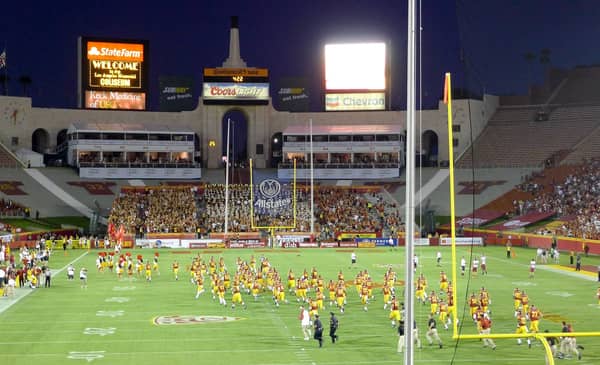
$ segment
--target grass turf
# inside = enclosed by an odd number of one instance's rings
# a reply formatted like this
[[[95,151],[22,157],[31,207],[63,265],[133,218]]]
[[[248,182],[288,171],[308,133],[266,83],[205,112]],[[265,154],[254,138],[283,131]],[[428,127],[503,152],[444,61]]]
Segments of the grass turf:
[[[379,290],[375,289],[376,299],[369,306],[368,313],[363,310],[353,286],[348,288],[348,305],[344,315],[335,310],[340,321],[339,342],[333,345],[327,336],[329,306],[320,312],[325,328],[324,347],[319,349],[316,340],[303,341],[298,318],[298,304],[293,296],[288,295],[289,303],[276,308],[266,292],[255,302],[249,294],[244,296],[248,309],[219,306],[207,292],[197,300],[185,268],[193,255],[223,257],[231,271],[235,266],[235,258],[266,255],[284,277],[290,267],[297,275],[315,265],[327,281],[343,269],[346,280],[352,280],[359,269],[368,269],[375,282],[381,283],[386,266],[391,265],[400,276],[404,275],[404,250],[374,249],[357,249],[358,267],[350,270],[350,251],[334,249],[276,250],[225,250],[221,252],[160,250],[161,276],[154,275],[151,284],[142,279],[118,281],[115,274],[96,272],[94,262],[97,252],[93,251],[76,261],[76,279],[68,282],[64,271],[55,276],[51,289],[36,289],[0,315],[0,364],[124,363],[129,364],[312,364],[385,364],[402,363],[402,356],[396,353],[397,336],[388,319],[388,311],[384,311]],[[560,331],[561,320],[572,323],[576,331],[595,331],[600,328],[595,320],[600,312],[596,295],[597,282],[572,276],[566,271],[548,270],[539,264],[535,279],[528,279],[528,263],[535,250],[515,248],[516,258],[506,259],[504,249],[497,247],[478,248],[472,252],[477,255],[486,250],[490,275],[473,278],[459,278],[458,293],[459,304],[458,311],[463,333],[475,334],[475,326],[462,311],[466,294],[485,286],[490,292],[493,324],[492,333],[513,333],[516,325],[512,307],[512,291],[515,286],[526,289],[531,299],[545,315],[540,324],[541,330]],[[515,340],[497,340],[497,349],[482,348],[482,342],[470,340],[456,341],[437,323],[445,348],[428,347],[424,334],[429,306],[417,304],[416,313],[423,349],[415,351],[415,364],[506,364],[525,361],[529,364],[544,364],[542,345],[535,343],[531,350],[525,345],[518,346]],[[450,248],[418,247],[422,271],[429,281],[428,291],[438,289],[439,269],[435,264],[435,252],[440,249],[443,255],[442,268],[450,275]],[[184,325],[158,326],[153,323],[154,317],[170,315],[222,316],[239,317],[237,321]],[[577,342],[585,347],[582,364],[600,364],[600,341],[596,338],[581,338]],[[66,257],[58,250],[51,260],[51,267],[56,271],[85,252],[71,249]],[[89,268],[89,288],[81,290],[77,276],[81,265]],[[176,258],[182,265],[179,282],[173,279],[169,266]],[[149,260],[155,251],[133,250],[133,255],[142,254]],[[598,265],[599,258],[584,258],[584,264]],[[469,257],[469,248],[458,248],[458,256]],[[562,254],[561,260],[564,265],[569,258]]]

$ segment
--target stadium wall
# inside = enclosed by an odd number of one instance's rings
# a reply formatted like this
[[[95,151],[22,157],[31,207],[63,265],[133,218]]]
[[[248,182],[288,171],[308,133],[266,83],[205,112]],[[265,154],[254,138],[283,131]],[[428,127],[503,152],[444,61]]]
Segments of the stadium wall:
[[[227,105],[204,105],[202,101],[198,103],[198,108],[192,111],[172,112],[40,108],[32,107],[32,98],[0,96],[0,141],[11,150],[15,151],[21,147],[44,153],[52,153],[57,147],[59,134],[76,121],[92,122],[140,123],[188,127],[195,131],[200,139],[203,167],[216,168],[221,167],[222,122],[226,113],[235,110],[241,111],[245,115],[248,125],[247,145],[248,157],[253,159],[256,168],[263,168],[269,165],[271,137],[291,125],[308,124],[312,118],[314,125],[358,125],[398,123],[405,127],[406,111],[330,112],[302,113],[278,112],[270,104],[265,106]],[[469,146],[472,126],[474,138],[480,133],[497,106],[498,97],[486,95],[483,100],[453,100],[454,112],[454,125],[461,125],[460,132],[453,136],[459,140],[458,145],[454,150],[457,157]],[[447,118],[445,106],[441,102],[437,110],[424,110],[417,118],[422,118],[423,132],[432,131],[438,136],[438,161],[448,160],[447,149]],[[256,144],[263,144],[263,153],[257,154]],[[208,148],[209,140],[216,141],[216,147]],[[35,140],[38,145],[34,145],[33,138],[34,134],[43,138]],[[421,146],[417,144],[417,149],[421,150]]]

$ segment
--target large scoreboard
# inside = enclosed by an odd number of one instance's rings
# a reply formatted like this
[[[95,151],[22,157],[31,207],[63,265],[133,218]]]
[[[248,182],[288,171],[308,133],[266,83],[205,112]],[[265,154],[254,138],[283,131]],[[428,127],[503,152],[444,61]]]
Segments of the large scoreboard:
[[[269,102],[269,80],[268,69],[256,68],[205,68],[203,75],[203,90],[202,95],[203,103],[207,105],[267,105]]]
[[[145,110],[148,85],[148,42],[141,40],[130,40],[80,37],[78,46],[79,86],[79,107],[95,109],[126,109]]]
[[[387,61],[386,50],[386,43],[364,43],[330,44],[325,45],[325,111],[386,110]]]

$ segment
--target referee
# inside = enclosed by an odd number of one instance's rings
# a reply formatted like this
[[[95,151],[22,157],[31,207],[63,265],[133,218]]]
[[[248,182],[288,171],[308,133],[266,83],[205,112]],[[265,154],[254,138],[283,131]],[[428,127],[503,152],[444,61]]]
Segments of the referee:
[[[336,333],[339,324],[338,319],[333,312],[330,312],[331,317],[330,318],[330,329],[329,334],[333,343],[335,343],[338,339],[338,337]]]

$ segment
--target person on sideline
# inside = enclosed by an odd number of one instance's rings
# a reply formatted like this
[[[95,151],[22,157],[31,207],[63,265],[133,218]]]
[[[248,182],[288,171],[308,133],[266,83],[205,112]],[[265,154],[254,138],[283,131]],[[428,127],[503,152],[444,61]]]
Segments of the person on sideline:
[[[311,335],[310,324],[310,318],[308,310],[303,306],[300,306],[300,310],[299,319],[301,323],[301,326],[302,332],[304,336],[304,340],[307,341],[309,340]]]
[[[323,341],[323,326],[318,314],[316,316],[315,314],[314,329],[314,339],[318,341],[319,343],[319,347],[322,347]]]
[[[331,337],[332,343],[335,343],[338,339],[338,335],[336,334],[339,324],[338,318],[335,316],[334,312],[330,312],[331,317],[330,318],[330,325],[329,336]]]

